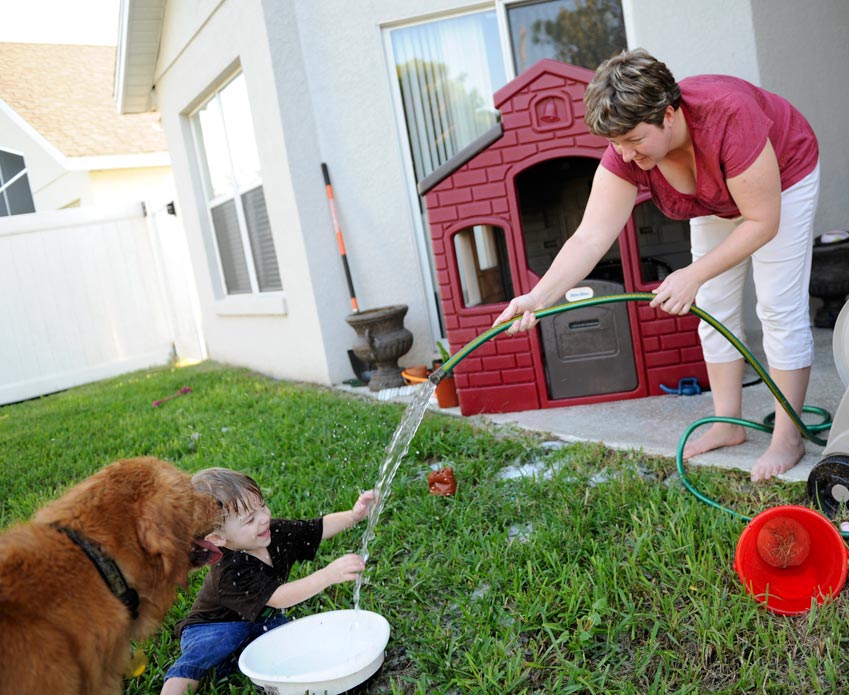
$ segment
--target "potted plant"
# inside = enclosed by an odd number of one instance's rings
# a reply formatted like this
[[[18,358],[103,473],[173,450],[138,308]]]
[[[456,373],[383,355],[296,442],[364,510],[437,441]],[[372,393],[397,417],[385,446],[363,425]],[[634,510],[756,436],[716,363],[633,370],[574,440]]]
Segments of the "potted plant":
[[[459,403],[456,388],[455,378],[452,373],[442,378],[437,386],[435,391],[440,408],[458,407]],[[434,361],[434,370],[450,359],[450,353],[441,341],[437,341],[436,346],[440,353],[440,358],[438,362]]]
[[[429,374],[437,369],[450,358],[450,354],[441,341],[437,341],[436,346],[441,357],[434,360],[430,369],[425,364],[406,368],[401,374],[409,384],[417,384],[426,381]],[[450,373],[440,381],[435,390],[436,397],[440,408],[458,407],[458,401],[455,379]]]

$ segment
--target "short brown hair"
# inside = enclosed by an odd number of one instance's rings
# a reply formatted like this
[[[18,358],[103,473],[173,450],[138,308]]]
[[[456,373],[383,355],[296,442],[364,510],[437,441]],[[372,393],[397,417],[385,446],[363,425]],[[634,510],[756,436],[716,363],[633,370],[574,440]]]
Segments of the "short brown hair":
[[[657,126],[661,125],[668,106],[679,107],[681,99],[680,90],[671,72],[664,63],[657,60],[641,47],[628,51],[624,51],[602,63],[598,68],[584,95],[586,111],[585,122],[591,133],[605,137],[616,137],[628,132],[643,122]]]
[[[264,497],[259,486],[253,478],[241,472],[221,467],[213,467],[199,471],[193,475],[191,481],[194,488],[199,492],[210,495],[218,501],[222,513],[221,524],[227,516],[236,515],[250,511],[259,502],[264,502]]]

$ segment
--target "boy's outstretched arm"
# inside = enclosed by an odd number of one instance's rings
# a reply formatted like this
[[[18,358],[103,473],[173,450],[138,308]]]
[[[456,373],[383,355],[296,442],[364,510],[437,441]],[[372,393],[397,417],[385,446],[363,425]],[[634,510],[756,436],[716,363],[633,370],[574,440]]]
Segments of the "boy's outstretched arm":
[[[374,490],[369,490],[361,494],[351,510],[347,511],[328,514],[323,517],[323,524],[322,539],[327,539],[332,537],[340,532],[348,529],[366,518],[370,506],[374,500]]]
[[[283,609],[293,606],[319,593],[334,584],[355,580],[364,569],[364,562],[358,554],[351,553],[343,556],[332,562],[325,567],[303,578],[284,584],[277,588],[266,603],[273,608]]]

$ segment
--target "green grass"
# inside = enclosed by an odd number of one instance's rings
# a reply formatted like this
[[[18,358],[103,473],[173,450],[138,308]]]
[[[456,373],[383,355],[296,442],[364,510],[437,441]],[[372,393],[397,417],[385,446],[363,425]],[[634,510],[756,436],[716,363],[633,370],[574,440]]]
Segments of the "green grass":
[[[697,501],[678,481],[673,460],[586,444],[548,447],[541,436],[428,413],[395,480],[373,542],[361,606],[382,613],[393,627],[384,667],[362,693],[446,694],[685,693],[840,693],[849,671],[846,600],[842,598],[799,617],[780,617],[763,609],[744,593],[733,569],[733,555],[742,522]],[[242,469],[258,479],[276,516],[311,517],[350,507],[361,490],[373,485],[386,447],[403,414],[403,407],[309,386],[276,381],[245,371],[207,363],[195,367],[154,369],[90,385],[45,398],[0,408],[0,526],[29,517],[39,506],[115,458],[154,454],[190,471],[217,464]],[[776,503],[805,503],[804,485],[776,483],[754,486],[740,473],[699,469],[690,473],[695,485],[743,513],[752,514]],[[170,629],[187,612],[203,574],[198,572],[171,611],[162,630],[143,645],[150,662],[145,675],[127,682],[126,693],[158,693],[164,672],[180,651]],[[363,526],[324,543],[315,562],[298,567],[293,579],[359,547]],[[352,606],[352,584],[338,585],[289,612],[295,616]],[[432,466],[454,465],[459,487],[455,498],[429,495],[425,479]],[[500,471],[532,462],[546,470],[548,479],[501,479]],[[226,682],[205,684],[205,693],[253,693],[250,682],[236,675]],[[151,402],[189,385],[194,391],[154,409]]]

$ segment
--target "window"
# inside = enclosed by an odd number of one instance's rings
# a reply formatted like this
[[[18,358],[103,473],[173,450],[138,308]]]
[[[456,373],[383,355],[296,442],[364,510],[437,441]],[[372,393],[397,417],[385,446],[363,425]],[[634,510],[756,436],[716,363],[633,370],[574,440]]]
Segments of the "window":
[[[541,59],[549,58],[595,70],[599,64],[616,53],[627,48],[621,0],[545,0],[507,5],[507,16],[512,46],[512,53],[516,72],[520,73]]]
[[[489,225],[477,225],[454,234],[454,247],[462,290],[464,306],[469,307],[507,301],[513,296],[505,238],[503,229]]]
[[[492,105],[492,94],[506,82],[495,11],[460,16],[398,29],[391,32],[393,52],[417,183],[485,132],[496,123],[497,113]]]
[[[23,156],[14,152],[0,149],[0,216],[8,216],[35,212],[34,204],[29,184],[25,162]]]
[[[224,291],[228,295],[252,294],[281,291],[282,286],[274,243],[266,208],[257,149],[244,76],[239,74],[222,88],[195,114],[194,122],[204,186],[214,237],[217,260]]]

